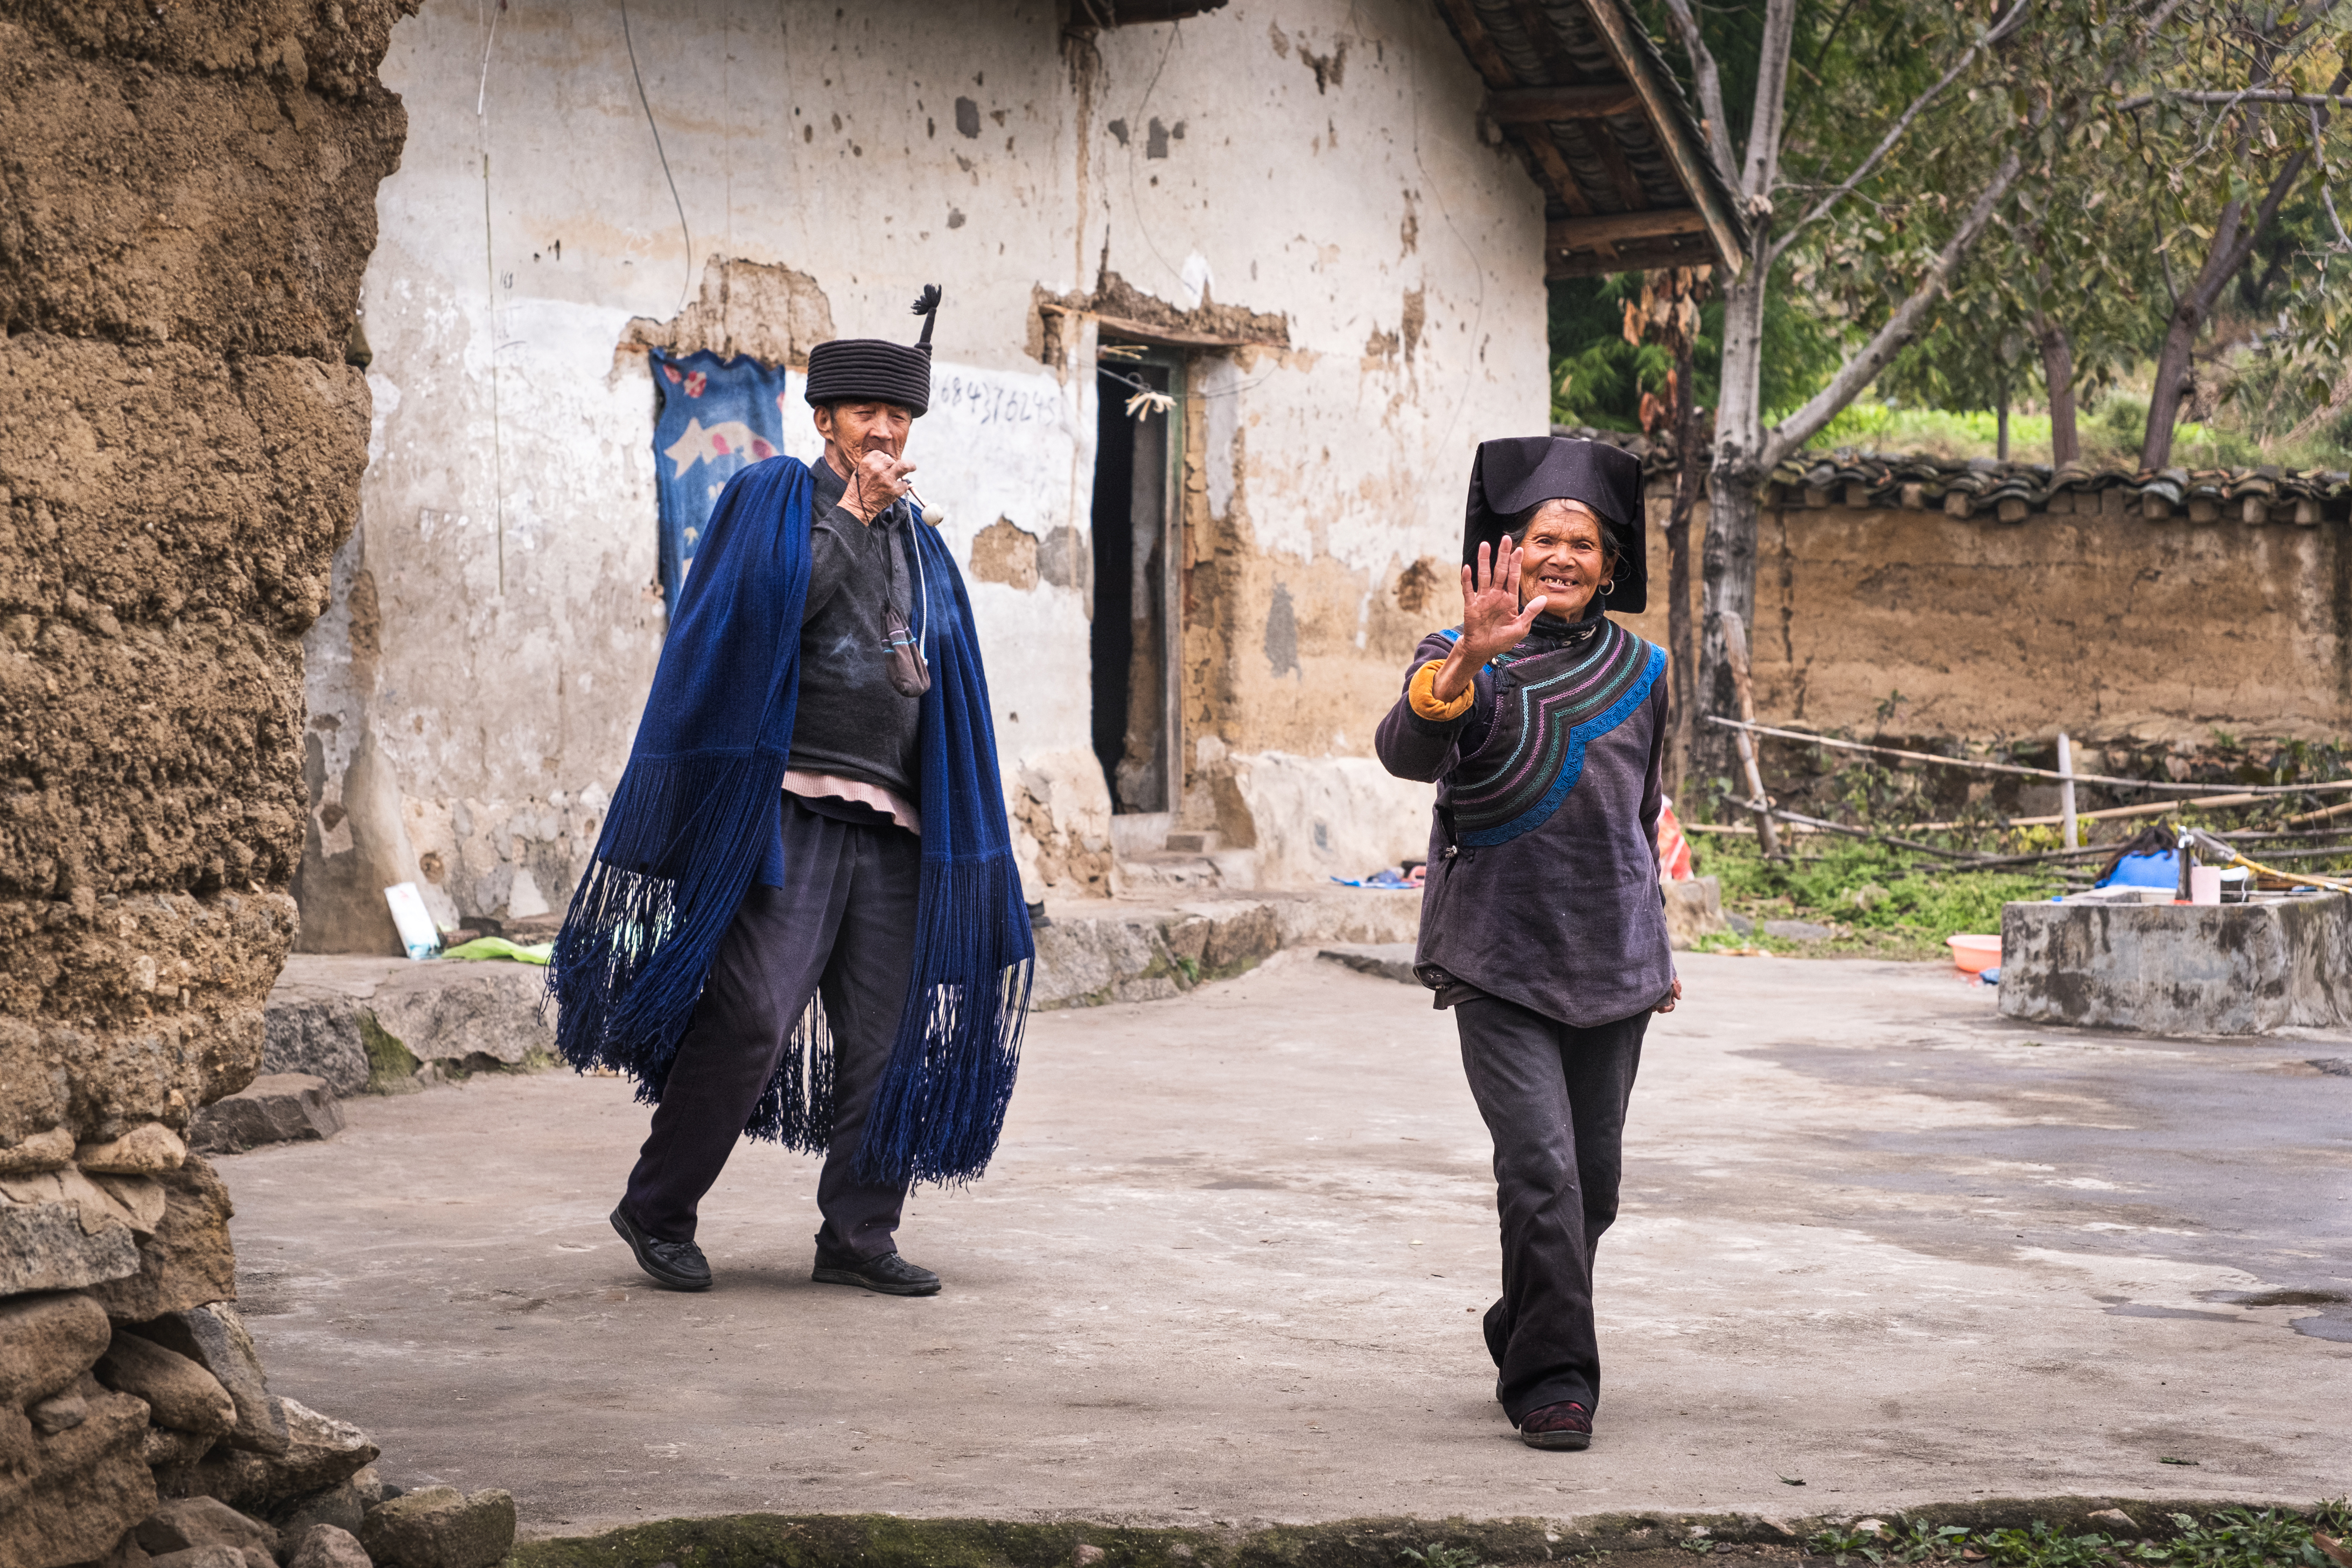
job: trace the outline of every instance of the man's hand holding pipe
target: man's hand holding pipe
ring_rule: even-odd
[[[909,492],[909,477],[918,466],[879,449],[866,452],[849,475],[841,505],[866,524]]]

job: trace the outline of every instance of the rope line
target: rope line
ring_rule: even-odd
[[[2085,773],[2069,773],[2030,766],[1939,756],[1896,748],[1870,745],[1707,714],[1707,721],[1719,726],[1840,750],[1885,756],[1969,771],[1993,773],[2084,784],[2194,794],[2210,792],[2216,786],[2211,783],[2179,783]],[[2304,784],[2244,786],[2237,793],[2247,795],[2268,796],[2352,790],[2352,778]]]

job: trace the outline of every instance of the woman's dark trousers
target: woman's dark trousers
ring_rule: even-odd
[[[1501,1296],[1485,1318],[1486,1342],[1499,1369],[1496,1395],[1515,1426],[1537,1409],[1566,1399],[1597,1409],[1600,1373],[1592,1300],[1592,1267],[1597,1241],[1617,1215],[1622,1127],[1649,1013],[1591,1027],[1573,1027],[1493,996],[1480,996],[1454,1008],[1469,1085],[1494,1141],[1503,1258]]]
[[[784,888],[750,888],[725,937],[666,1083],[624,1202],[640,1228],[660,1240],[691,1241],[700,1199],[715,1182],[779,1064],[790,1036],[813,995],[821,994],[835,1054],[835,1117],[817,1190],[820,1250],[835,1257],[868,1258],[892,1252],[907,1187],[859,1182],[851,1173],[869,1106],[891,1051],[911,970],[920,872],[920,840],[901,827],[847,822],[822,816],[789,795],[783,802]]]

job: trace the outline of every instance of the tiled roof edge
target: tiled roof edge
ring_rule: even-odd
[[[1962,519],[1984,511],[2011,522],[2037,511],[2110,510],[2158,521],[2182,513],[2191,521],[2269,521],[2274,509],[2284,514],[2277,520],[2309,523],[2352,521],[2352,472],[2265,466],[2249,468],[2168,468],[2154,471],[1962,459],[1840,448],[1828,452],[1804,451],[1773,469],[1766,487],[1766,504],[1938,510]],[[1677,468],[1670,442],[1653,442],[1637,433],[1554,425],[1552,434],[1603,441],[1641,457],[1645,475],[1671,475]],[[2075,501],[2082,495],[2096,498],[2087,509]]]

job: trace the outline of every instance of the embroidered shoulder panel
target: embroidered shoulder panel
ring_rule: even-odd
[[[1540,826],[1556,810],[1580,777],[1585,750],[1592,741],[1609,733],[1640,709],[1666,665],[1664,651],[1612,622],[1591,648],[1520,661],[1513,667],[1516,682],[1498,697],[1493,729],[1478,754],[1463,763],[1449,794],[1460,842],[1475,847],[1502,844]]]

